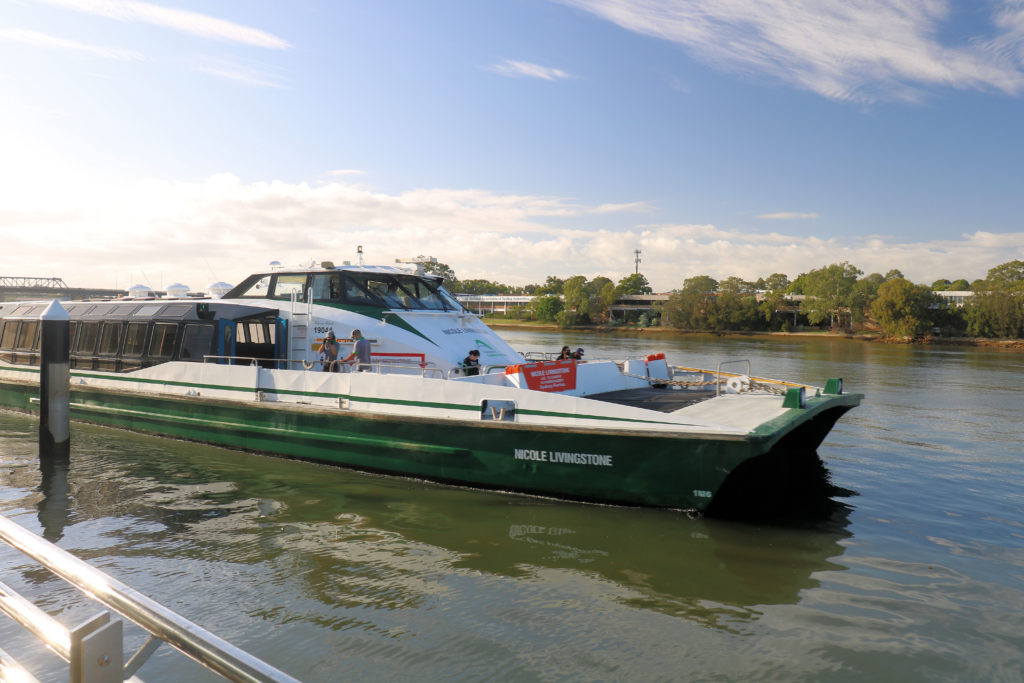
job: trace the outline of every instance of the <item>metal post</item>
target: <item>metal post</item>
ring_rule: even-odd
[[[69,315],[58,300],[53,300],[41,316],[40,408],[39,445],[41,458],[69,459],[70,442],[69,411],[70,404],[69,389]]]

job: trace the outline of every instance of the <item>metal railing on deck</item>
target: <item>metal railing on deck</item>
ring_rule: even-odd
[[[208,669],[232,681],[293,682],[297,680],[227,642],[6,518],[0,515],[0,539],[28,556],[82,592],[133,622],[149,633],[151,638],[123,665],[122,624],[105,611],[73,629],[67,628],[0,582],[0,609],[35,635],[52,651],[70,664],[70,683],[107,683],[112,681],[135,680],[134,674],[161,643],[165,642]],[[35,680],[15,663],[9,655],[0,650],[0,680]]]

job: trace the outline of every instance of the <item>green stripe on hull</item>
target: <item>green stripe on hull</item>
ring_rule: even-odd
[[[241,403],[198,398],[175,398],[71,387],[73,419],[125,429],[369,470],[474,486],[609,503],[704,510],[728,473],[742,462],[766,451],[771,443],[761,438],[722,440],[629,432],[587,431],[486,422],[445,422],[423,418],[370,415],[277,403]],[[31,400],[39,390],[34,385],[1,383],[0,403],[24,411],[32,411]]]

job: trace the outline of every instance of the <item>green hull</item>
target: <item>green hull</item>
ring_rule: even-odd
[[[836,396],[809,401],[807,409],[789,410],[786,416],[743,437],[544,427],[502,422],[457,422],[424,418],[365,414],[276,402],[237,402],[194,397],[168,397],[71,386],[71,419],[124,429],[373,471],[465,485],[570,499],[619,504],[705,510],[728,476],[742,464],[762,456],[786,457],[785,451],[814,450],[840,415],[859,401],[857,396]],[[0,382],[0,406],[35,413],[38,385]]]

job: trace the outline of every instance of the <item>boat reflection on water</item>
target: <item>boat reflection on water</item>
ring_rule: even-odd
[[[817,479],[804,472],[804,495],[789,498],[786,505],[758,511],[749,505],[731,508],[730,518],[692,517],[676,511],[575,505],[522,498],[475,506],[472,516],[438,525],[440,509],[422,510],[422,517],[435,519],[431,529],[409,530],[407,509],[401,518],[386,519],[376,516],[372,523],[392,528],[421,541],[455,550],[462,556],[455,565],[498,575],[527,577],[545,569],[566,570],[585,574],[627,589],[617,598],[631,605],[691,619],[704,625],[730,629],[740,622],[759,617],[758,605],[797,604],[801,591],[818,586],[815,572],[846,569],[835,560],[843,553],[851,507],[832,498],[853,493],[833,487],[819,457],[807,461]]]
[[[231,577],[262,597],[248,614],[277,623],[303,621],[320,628],[347,629],[368,606],[390,609],[420,609],[435,603],[439,594],[450,594],[449,577],[470,576],[494,586],[557,578],[585,585],[597,599],[686,618],[702,625],[731,630],[759,617],[758,605],[797,604],[801,591],[818,586],[817,572],[846,569],[835,560],[844,552],[849,507],[833,500],[827,472],[817,455],[806,458],[816,482],[798,506],[744,520],[689,516],[679,511],[590,505],[450,487],[412,480],[370,475],[313,464],[266,458],[206,446],[83,427],[77,431],[70,472],[42,470],[40,490],[28,486],[27,467],[21,471],[22,498],[6,500],[5,510],[35,508],[45,536],[58,540],[74,524],[76,542],[92,546],[93,562],[106,555],[146,566],[132,571],[132,587],[147,593],[144,576],[156,570],[155,587],[177,574],[185,584],[195,583],[196,562],[221,565],[213,573]],[[211,587],[203,605],[235,600],[230,583]]]

